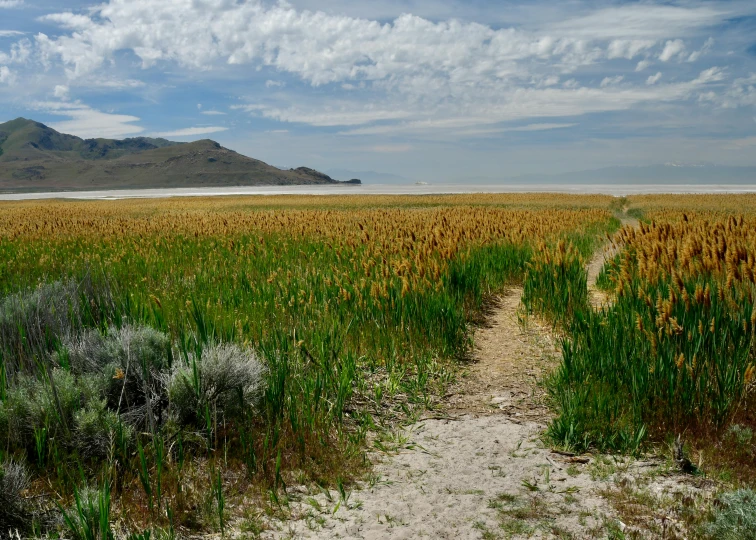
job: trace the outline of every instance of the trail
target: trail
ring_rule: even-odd
[[[616,255],[618,251],[615,247],[607,243],[603,248],[597,251],[587,265],[587,279],[589,300],[594,309],[598,309],[605,305],[609,302],[609,298],[605,291],[598,289],[596,284],[601,271],[605,263]],[[622,213],[616,216],[620,221],[622,226],[637,227],[639,223],[637,219],[627,215],[627,208],[624,208]]]
[[[510,288],[490,308],[486,326],[476,330],[473,358],[446,399],[445,418],[428,418],[396,433],[396,451],[390,454],[374,452],[371,457],[375,464],[372,479],[350,493],[346,500],[305,489],[290,495],[291,519],[277,524],[275,529],[263,533],[263,538],[354,539],[400,539],[423,538],[456,539],[526,538],[605,538],[613,531],[626,529],[606,494],[634,493],[637,488],[665,497],[678,491],[688,493],[676,477],[659,476],[660,461],[641,461],[597,455],[570,456],[551,451],[541,440],[552,414],[544,403],[545,391],[537,384],[542,377],[558,366],[560,359],[556,338],[535,319],[520,320],[522,288]],[[675,520],[655,506],[645,514],[641,510],[641,537],[674,538]],[[602,250],[589,264],[589,283],[596,294],[595,283],[605,256]],[[624,217],[623,224],[635,225],[636,221]]]

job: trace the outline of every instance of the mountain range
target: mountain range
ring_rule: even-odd
[[[160,138],[138,137],[121,140],[107,139],[85,139],[61,133],[39,122],[20,118],[0,124],[0,191],[58,191],[100,189],[114,189],[283,185],[343,184],[327,175],[306,167],[283,170],[225,148],[216,142],[207,139],[188,143],[175,142]]]

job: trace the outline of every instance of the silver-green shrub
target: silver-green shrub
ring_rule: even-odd
[[[29,525],[30,515],[26,508],[21,493],[29,487],[29,475],[24,465],[14,461],[7,461],[0,464],[0,535],[14,529],[26,530]]]
[[[718,497],[714,518],[712,522],[706,526],[705,531],[711,538],[719,540],[756,540],[756,492],[750,489],[740,489],[733,492],[724,493]]]
[[[204,348],[200,357],[192,357],[176,366],[168,382],[171,408],[180,423],[191,424],[201,419],[208,407],[215,413],[228,418],[240,413],[246,408],[254,408],[258,406],[264,388],[266,368],[253,351],[234,344],[227,343],[208,346]]]

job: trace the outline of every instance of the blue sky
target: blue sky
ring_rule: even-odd
[[[415,180],[460,180],[472,177],[502,178],[529,173],[552,173],[610,166],[666,163],[756,165],[756,1],[623,2],[570,0],[554,2],[399,0],[366,2],[315,0],[107,0],[101,4],[77,0],[0,0],[0,122],[24,115],[81,137],[162,136],[177,140],[212,138],[228,147],[276,165],[393,173]]]

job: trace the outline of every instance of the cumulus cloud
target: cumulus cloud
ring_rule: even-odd
[[[134,116],[108,113],[102,112],[79,102],[48,101],[50,102],[33,102],[29,106],[36,110],[50,114],[66,117],[70,120],[49,123],[50,127],[60,132],[74,135],[84,138],[94,138],[98,137],[113,138],[119,138],[138,134],[144,131],[142,127],[133,124],[141,119]]]
[[[62,85],[57,85],[54,87],[54,91],[53,93],[56,98],[61,99],[65,99],[68,95],[69,90],[68,86]]]
[[[649,76],[646,80],[646,84],[649,85],[653,85],[657,83],[661,78],[662,76],[662,72],[658,72],[654,75]]]
[[[7,66],[0,66],[0,84],[10,84],[14,79],[13,73],[11,71]]]
[[[11,45],[9,52],[4,52],[0,50],[0,63],[9,64],[22,64],[28,61],[32,53],[32,44],[30,40],[26,39],[23,39]]]
[[[501,28],[453,19],[445,21],[404,14],[389,22],[299,9],[286,2],[211,0],[108,0],[84,13],[53,13],[42,18],[64,30],[57,36],[38,34],[34,40],[41,61],[65,67],[69,86],[93,79],[123,61],[121,51],[133,52],[143,67],[183,65],[185,77],[198,72],[204,80],[213,78],[213,72],[233,72],[242,77],[262,71],[255,83],[276,91],[245,98],[234,109],[275,121],[350,128],[350,133],[428,132],[437,129],[463,130],[526,118],[549,118],[628,109],[640,103],[685,99],[709,82],[694,74],[676,84],[658,84],[661,74],[645,78],[631,74],[651,66],[652,59],[667,62],[674,59],[698,60],[712,43],[687,55],[685,42],[696,43],[702,31],[732,15],[725,9],[703,4],[657,5],[648,3],[609,6],[555,23]],[[286,84],[292,80],[331,90],[301,96],[301,85]]]
[[[679,39],[667,41],[662,52],[659,56],[659,61],[666,62],[679,55],[685,50],[685,46],[683,41]]]
[[[0,9],[6,8],[7,9],[19,7],[23,5],[25,1],[21,0],[0,0]]]
[[[192,136],[208,134],[225,131],[229,128],[217,126],[209,126],[207,127],[194,127],[181,129],[170,131],[155,133],[155,136],[162,137],[177,137]]]
[[[618,84],[623,80],[624,80],[624,76],[620,75],[612,77],[606,77],[601,81],[600,86],[602,88]]]

